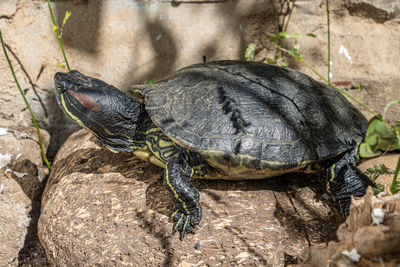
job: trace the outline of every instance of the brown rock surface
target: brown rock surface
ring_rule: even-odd
[[[114,154],[102,148],[91,134],[83,130],[71,136],[58,153],[43,196],[41,216],[39,220],[39,236],[49,261],[56,266],[76,265],[127,266],[161,265],[184,266],[217,265],[230,266],[267,265],[282,266],[286,263],[297,263],[296,255],[299,251],[310,245],[331,240],[341,218],[324,200],[315,198],[325,192],[315,177],[302,175],[290,175],[265,180],[236,182],[212,180],[196,180],[195,184],[200,192],[203,209],[203,217],[200,228],[194,235],[190,234],[181,242],[177,235],[171,236],[172,223],[169,218],[172,208],[171,202],[161,180],[162,170],[139,160],[129,153]]]
[[[18,253],[24,245],[25,239],[30,221],[29,214],[31,210],[31,200],[26,196],[21,188],[16,181],[12,179],[0,178],[0,247],[0,266],[18,266]]]
[[[352,13],[371,18],[378,22],[383,22],[387,20],[400,17],[400,2],[395,0],[346,0],[346,3]]]

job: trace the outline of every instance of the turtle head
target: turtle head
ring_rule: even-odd
[[[139,117],[144,113],[144,105],[135,101],[130,97],[113,86],[108,84],[104,81],[87,76],[75,70],[73,70],[68,73],[56,73],[54,77],[55,83],[57,100],[62,110],[80,126],[88,129],[109,149],[114,152],[125,151],[133,151],[135,146],[135,131],[138,125]]]

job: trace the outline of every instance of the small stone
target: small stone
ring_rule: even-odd
[[[11,154],[4,154],[0,153],[0,169],[8,165],[11,161]]]
[[[376,208],[372,210],[371,215],[372,221],[371,225],[378,225],[382,224],[383,221],[385,216],[386,211],[384,209],[380,208]]]
[[[7,134],[7,130],[9,129],[1,127],[0,128],[0,136],[3,136]]]
[[[343,251],[342,254],[343,254],[350,258],[353,262],[357,262],[359,261],[361,257],[358,253],[356,249],[353,248],[350,252],[347,250]]]

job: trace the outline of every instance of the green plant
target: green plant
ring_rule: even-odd
[[[61,27],[58,27],[56,24],[55,20],[49,0],[47,0],[48,5],[50,14],[52,19],[53,25],[53,30],[56,34],[57,38],[59,42],[60,48],[62,52],[66,66],[69,72],[71,70],[65,53],[63,44],[61,39],[63,26],[65,25],[68,19],[71,15],[71,12],[67,11],[63,20]],[[58,64],[56,65],[62,68],[65,68],[65,66],[61,64]]]
[[[365,171],[366,174],[369,175],[370,179],[373,183],[376,183],[376,179],[381,175],[387,174],[391,175],[395,173],[395,172],[383,164],[379,165],[381,166],[374,166],[374,168],[370,168]],[[374,189],[374,193],[376,194],[381,192],[384,191],[384,186],[381,184],[377,184],[375,188]],[[397,188],[399,190],[400,185],[398,183]]]
[[[146,82],[146,84],[152,84],[156,83],[156,79],[154,77],[150,77]]]
[[[0,32],[0,39],[4,54],[8,63],[11,72],[15,82],[24,101],[31,116],[33,122],[35,126],[38,137],[38,140],[41,151],[42,158],[46,165],[49,170],[50,170],[50,164],[45,154],[39,128],[36,119],[28,102],[23,91],[22,90],[14,71],[12,64],[8,56],[3,39],[1,31]]]
[[[245,56],[246,60],[251,61],[254,59],[254,55],[256,51],[256,47],[257,47],[256,43],[250,43],[247,48],[245,52]]]
[[[39,145],[41,150],[41,154],[44,162],[50,171],[50,164],[45,154],[43,146],[39,128],[36,119],[28,102],[21,88],[12,66],[12,64],[8,56],[4,43],[1,31],[0,32],[0,38],[3,49],[3,51],[16,84],[31,116],[37,132]],[[62,41],[61,42],[62,29],[71,15],[71,12],[67,11],[63,20],[63,22],[59,32],[59,28],[56,24],[49,0],[47,0],[51,17],[53,22],[53,31],[55,31],[59,42],[62,53],[63,54],[67,69],[70,71],[69,63],[66,57]],[[65,68],[65,65],[58,64],[59,67]]]
[[[289,11],[287,20],[283,22],[282,30],[274,34],[266,34],[267,40],[276,46],[276,50],[273,57],[267,57],[264,61],[264,63],[279,65],[286,67],[288,66],[287,59],[284,53],[280,48],[283,48],[283,43],[284,45],[285,40],[292,39],[294,40],[294,45],[289,51],[294,55],[298,57],[302,57],[301,56],[298,49],[297,39],[300,35],[297,33],[289,34],[287,30],[289,25],[290,19],[293,13],[295,6],[296,0],[292,0],[292,5]],[[253,60],[256,49],[256,43],[251,43],[247,48],[245,54],[245,58],[248,60]],[[304,36],[312,37],[316,37],[315,33],[309,33]]]
[[[400,146],[397,139],[396,133],[390,128],[381,120],[375,117],[369,122],[369,127],[365,136],[364,141],[360,145],[360,156],[363,158],[370,158],[379,156],[386,152],[394,151],[400,149]]]
[[[279,32],[276,34],[267,34],[266,36],[269,41],[279,47],[282,47],[284,40],[289,39],[294,39],[295,43],[294,48],[291,49],[293,53],[298,53],[297,38],[299,37],[299,33],[289,34],[288,32],[284,31],[283,32]],[[263,62],[267,63],[272,64],[278,64],[287,67],[288,65],[286,58],[278,48],[277,49],[273,58],[267,57],[266,61]]]

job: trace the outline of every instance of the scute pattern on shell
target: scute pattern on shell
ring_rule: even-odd
[[[143,87],[143,93],[146,99],[146,109],[155,124],[180,145],[207,155],[210,150],[223,152],[234,157],[244,155],[254,157],[262,161],[277,162],[281,168],[296,166],[305,162],[320,161],[349,150],[362,140],[368,125],[363,115],[342,95],[334,89],[313,79],[306,75],[296,71],[262,63],[237,61],[221,61],[194,65],[183,69],[153,86]]]

